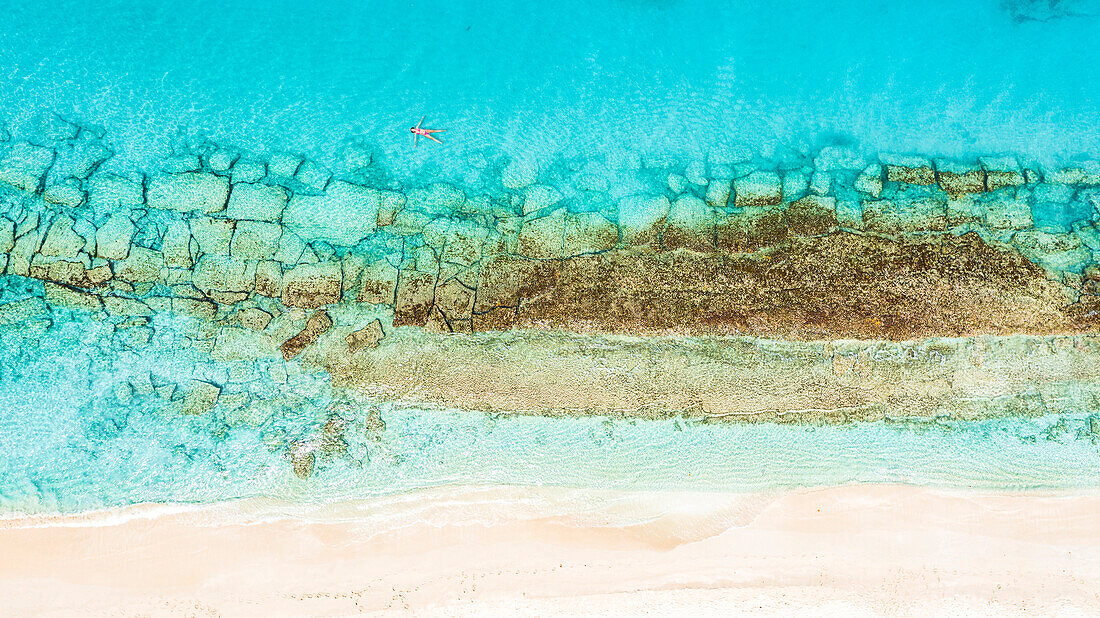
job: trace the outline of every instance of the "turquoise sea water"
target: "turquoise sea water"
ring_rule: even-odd
[[[512,417],[441,410],[419,410],[390,405],[377,407],[386,429],[377,433],[368,420],[371,405],[335,400],[325,377],[302,372],[279,384],[267,374],[238,375],[232,363],[209,362],[187,344],[188,318],[156,318],[153,345],[128,351],[119,345],[120,334],[87,315],[54,309],[51,327],[4,328],[0,336],[0,471],[0,512],[76,511],[145,502],[210,502],[249,496],[315,502],[358,499],[447,484],[541,485],[606,489],[670,489],[737,492],[860,482],[904,483],[959,488],[1006,489],[1094,488],[1100,486],[1100,435],[1088,410],[1065,410],[1047,417],[970,422],[870,423],[835,426],[709,424],[690,420],[634,421],[587,418]],[[214,379],[275,405],[240,411],[220,407],[200,416],[167,415],[161,398],[126,387],[151,372],[157,385],[186,382],[193,377]],[[319,458],[312,477],[299,480],[287,458],[288,443],[316,440],[334,405],[349,423],[343,432],[347,452]]]
[[[54,111],[106,127],[122,158],[148,162],[167,151],[180,131],[262,151],[288,149],[330,164],[349,138],[371,143],[396,175],[429,172],[462,178],[480,158],[500,154],[546,161],[562,153],[594,158],[628,150],[652,156],[702,157],[745,145],[767,155],[832,140],[852,141],[869,150],[954,155],[1003,151],[1038,157],[1095,155],[1100,147],[1099,87],[1086,68],[1100,64],[1099,8],[1094,0],[985,0],[908,3],[870,1],[568,0],[553,3],[420,0],[401,2],[346,0],[239,2],[116,0],[66,0],[48,3],[12,3],[0,28],[0,114],[17,129],[41,111]],[[424,115],[425,126],[446,128],[446,147],[411,148],[409,129]]]
[[[535,2],[122,2],[26,3],[6,8],[0,28],[0,117],[15,136],[34,134],[36,117],[46,111],[104,127],[118,156],[109,165],[147,168],[184,137],[201,135],[263,153],[290,150],[337,168],[350,146],[368,150],[397,181],[419,184],[442,179],[466,184],[497,157],[526,159],[543,166],[568,157],[575,172],[628,159],[725,160],[744,147],[769,160],[827,143],[853,144],[865,150],[957,155],[1007,152],[1045,160],[1100,155],[1100,84],[1087,71],[1100,62],[1100,6],[1093,2],[729,2],[714,0],[616,0]],[[287,442],[316,436],[332,398],[324,377],[301,373],[277,383],[265,375],[240,382],[272,403],[261,412],[168,418],[156,398],[118,385],[152,371],[167,383],[227,375],[234,369],[193,356],[168,322],[157,324],[155,346],[127,351],[124,337],[78,315],[56,310],[50,324],[0,332],[0,510],[80,510],[150,501],[202,502],[258,495],[310,500],[347,499],[447,483],[546,484],[609,487],[744,490],[857,482],[894,482],[998,488],[1100,487],[1100,452],[1088,409],[1051,417],[921,425],[860,424],[842,427],[707,425],[680,420],[627,422],[598,419],[499,418],[434,410],[381,409],[387,428],[380,438],[364,428],[365,406],[351,409],[348,454],[320,460],[310,479],[298,480],[285,457]],[[445,128],[444,145],[411,146],[408,128],[424,116],[427,127]],[[1065,228],[1083,213],[1052,212],[1045,224]],[[6,303],[23,283],[7,281]]]

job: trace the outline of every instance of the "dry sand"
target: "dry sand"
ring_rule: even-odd
[[[0,520],[0,606],[6,616],[135,615],[250,616],[351,615],[370,612],[457,615],[637,614],[748,615],[790,614],[831,615],[1027,614],[1094,615],[1100,612],[1100,496],[1089,492],[1004,494],[935,490],[902,486],[863,485],[767,494],[649,493],[514,487],[454,487],[314,509],[254,501],[192,508],[152,506],[66,517],[13,517]]]

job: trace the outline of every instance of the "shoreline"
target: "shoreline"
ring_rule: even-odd
[[[814,608],[826,614],[852,612],[919,615],[922,609],[949,608],[965,613],[1092,612],[1100,610],[1100,598],[1088,583],[1100,577],[1100,531],[1090,522],[1100,503],[1099,491],[1022,492],[952,491],[911,486],[868,484],[762,493],[634,492],[524,487],[445,487],[369,501],[341,503],[318,510],[255,500],[157,512],[161,506],[144,505],[121,510],[137,516],[119,519],[119,510],[54,518],[44,527],[38,517],[0,519],[0,547],[9,558],[0,568],[0,591],[19,615],[134,611],[156,616],[182,613],[291,615],[413,611],[449,615],[528,610],[549,614],[609,610],[629,595],[628,613],[658,606],[680,611],[736,606],[763,612]]]

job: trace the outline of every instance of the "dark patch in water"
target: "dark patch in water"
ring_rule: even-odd
[[[1014,23],[1022,23],[1030,21],[1044,22],[1058,19],[1078,17],[1094,17],[1100,14],[1100,1],[1094,0],[1003,0],[1000,7],[1009,13]]]
[[[819,150],[825,147],[831,146],[846,147],[854,147],[858,145],[858,140],[853,136],[848,134],[832,132],[824,132],[817,137],[814,150]]]

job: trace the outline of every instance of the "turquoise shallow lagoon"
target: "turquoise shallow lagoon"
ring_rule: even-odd
[[[204,361],[176,334],[190,318],[156,322],[157,335],[150,347],[129,351],[116,349],[110,330],[83,315],[57,311],[46,336],[6,328],[0,337],[5,363],[0,375],[0,509],[5,512],[71,512],[149,502],[203,503],[251,497],[315,503],[361,499],[444,485],[538,485],[602,489],[748,492],[852,483],[907,483],[937,487],[1000,490],[1097,488],[1100,484],[1100,436],[1095,418],[1085,410],[1034,418],[813,425],[710,423],[687,419],[649,420],[490,415],[485,413],[375,406],[386,426],[380,433],[370,420],[366,408],[342,403],[341,414],[352,422],[342,433],[347,449],[337,456],[321,458],[309,479],[298,479],[288,461],[287,443],[314,438],[327,420],[334,399],[326,377],[303,372],[278,385],[262,374],[246,382],[248,390],[277,404],[267,411],[241,410],[192,416],[166,415],[156,395],[145,396],[128,385],[153,372],[157,384],[184,382],[194,377],[226,380],[233,364]]]
[[[1001,152],[1057,162],[1100,153],[1100,85],[1085,69],[1100,64],[1100,7],[1091,2],[840,3],[655,0],[537,3],[473,2],[111,2],[26,3],[9,8],[0,29],[0,117],[16,140],[34,133],[43,112],[104,127],[117,156],[105,165],[146,170],[182,143],[203,136],[264,155],[288,150],[337,169],[354,153],[368,153],[394,185],[418,186],[441,180],[477,187],[489,161],[520,159],[564,175],[601,173],[615,198],[635,190],[616,170],[638,170],[630,161],[732,161],[746,149],[769,161],[834,143],[872,152],[895,151],[960,157]],[[148,502],[202,503],[258,496],[315,502],[364,498],[449,483],[741,491],[854,483],[895,483],[1000,489],[1063,489],[1100,487],[1100,410],[1067,410],[1043,417],[911,423],[861,423],[839,426],[709,424],[694,420],[514,417],[379,404],[373,408],[386,430],[371,426],[368,402],[338,402],[355,422],[344,434],[346,452],[319,460],[312,476],[300,480],[288,462],[287,445],[316,438],[335,399],[326,377],[301,366],[293,375],[234,376],[264,408],[190,417],[165,415],[158,390],[195,379],[225,382],[237,368],[190,351],[182,318],[157,316],[152,346],[132,346],[123,330],[106,328],[81,312],[53,309],[47,322],[0,328],[0,512],[78,511]],[[1067,230],[1093,213],[1082,200],[1034,221],[1048,229]],[[424,116],[426,126],[446,129],[444,146],[424,142],[412,149],[408,127]],[[7,276],[0,302],[19,301],[29,280]],[[131,384],[153,373],[146,393]]]
[[[116,140],[121,159],[149,163],[167,151],[178,133],[210,135],[216,141],[259,150],[292,150],[327,164],[339,159],[341,145],[351,138],[372,144],[397,175],[430,172],[461,179],[478,158],[499,153],[544,161],[562,153],[590,158],[628,150],[654,156],[701,156],[746,145],[765,154],[835,140],[856,142],[865,149],[959,156],[974,153],[1009,152],[1038,157],[1095,154],[1099,146],[1097,87],[1085,68],[1100,62],[1095,1],[993,0],[925,3],[684,0],[568,0],[553,3],[420,0],[399,3],[371,1],[173,2],[68,0],[10,6],[0,33],[0,111],[15,127],[44,110],[103,125]],[[428,127],[448,129],[446,148],[410,148],[408,128],[424,116]]]

